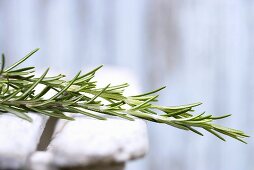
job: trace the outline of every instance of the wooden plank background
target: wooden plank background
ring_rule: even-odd
[[[254,104],[254,0],[191,0],[157,0],[153,1],[137,0],[110,0],[106,1],[96,0],[73,1],[69,0],[56,0],[52,1],[34,0],[12,1],[0,0],[0,51],[5,52],[8,58],[8,63],[15,61],[34,48],[40,47],[41,51],[27,63],[36,65],[41,68],[51,67],[58,71],[63,71],[71,76],[79,70],[88,66],[104,64],[121,66],[134,71],[141,81],[144,91],[164,85],[168,86],[161,98],[161,104],[179,104],[200,101],[205,102],[199,111],[207,110],[207,112],[218,115],[226,113],[232,113],[233,117],[221,123],[242,129],[253,136]],[[146,160],[137,165],[133,165],[128,169],[171,170],[226,170],[253,169],[254,144],[251,138],[247,146],[231,140],[226,143],[219,141],[210,135],[203,138],[165,126],[149,124],[151,150]]]

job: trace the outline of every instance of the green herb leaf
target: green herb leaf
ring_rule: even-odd
[[[81,71],[70,81],[64,79],[65,75],[61,74],[51,77],[47,77],[48,68],[41,77],[35,79],[34,71],[34,67],[27,67],[16,69],[15,68],[26,61],[30,57],[40,49],[35,49],[23,58],[6,69],[4,69],[5,65],[5,58],[3,54],[0,71],[0,114],[5,114],[9,112],[21,118],[31,122],[33,120],[26,114],[29,112],[36,112],[40,114],[67,120],[74,120],[73,118],[65,115],[64,113],[80,114],[101,120],[106,120],[106,116],[114,116],[132,121],[134,117],[139,118],[153,122],[168,125],[182,130],[191,131],[199,135],[204,136],[198,129],[203,129],[209,132],[225,142],[225,138],[220,135],[226,135],[242,142],[246,143],[244,139],[248,137],[244,132],[214,124],[215,120],[228,118],[230,115],[215,117],[204,113],[198,114],[193,113],[195,108],[203,103],[199,103],[177,106],[161,106],[157,104],[159,95],[154,95],[166,87],[163,87],[143,94],[132,96],[127,96],[123,95],[124,90],[129,86],[127,83],[113,86],[110,84],[103,88],[97,88],[97,82],[93,80],[95,73],[103,66],[100,66],[82,76]],[[95,114],[99,112],[101,116]]]

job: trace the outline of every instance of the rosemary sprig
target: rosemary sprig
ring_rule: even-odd
[[[103,88],[98,88],[93,80],[95,74],[102,66],[99,67],[85,74],[78,73],[71,81],[63,80],[65,76],[61,74],[56,76],[51,77],[47,76],[48,68],[39,78],[35,78],[34,71],[35,67],[16,68],[40,49],[35,49],[19,61],[5,69],[5,55],[2,56],[0,75],[0,112],[5,113],[9,112],[25,120],[32,121],[32,119],[26,114],[31,111],[41,114],[62,119],[73,120],[73,118],[65,115],[64,112],[82,114],[97,119],[102,120],[106,119],[105,115],[114,116],[129,120],[135,120],[132,118],[136,117],[153,122],[166,124],[181,129],[191,131],[199,135],[204,135],[196,129],[204,129],[224,141],[226,140],[220,134],[231,137],[245,143],[244,138],[249,136],[241,131],[224,127],[214,124],[214,120],[226,118],[231,115],[216,117],[204,113],[193,115],[194,108],[203,103],[197,103],[186,105],[171,107],[156,105],[157,100],[159,96],[155,94],[165,88],[165,87],[146,93],[134,96],[124,96],[123,93],[128,84],[123,84],[115,86],[109,85]]]

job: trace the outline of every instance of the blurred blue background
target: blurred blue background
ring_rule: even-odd
[[[205,104],[199,109],[218,115],[229,113],[234,115],[230,118],[220,122],[225,125],[241,129],[253,136],[254,116],[254,0],[246,0],[140,0],[56,0],[52,1],[46,0],[0,0],[0,51],[6,54],[8,63],[14,62],[36,47],[42,48],[28,63],[43,69],[49,66],[54,69],[71,75],[88,66],[94,66],[103,64],[111,66],[119,66],[133,71],[141,83],[143,92],[165,85],[169,86],[161,95],[161,104],[170,105],[201,101]],[[245,145],[230,139],[225,143],[208,134],[202,137],[166,126],[149,124],[150,145],[150,154],[141,161],[135,162],[128,166],[127,170],[254,170],[254,148],[253,137],[248,140],[249,144]]]

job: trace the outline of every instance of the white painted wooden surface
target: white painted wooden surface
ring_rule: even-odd
[[[16,117],[10,114],[6,114],[0,115],[0,169],[14,169],[18,168],[25,167],[27,160],[28,156],[34,152],[35,152],[37,148],[37,144],[38,144],[46,122],[48,118],[46,116],[42,116],[35,113],[27,113],[33,119],[33,123],[24,120]]]
[[[87,118],[83,116],[75,116],[76,121],[62,122],[64,121],[59,122],[56,129],[47,151],[53,154],[53,163],[60,167],[81,167],[93,165],[99,165],[111,163],[123,163],[127,161],[143,157],[148,152],[148,140],[146,126],[145,122],[140,120],[132,121],[110,118],[106,121],[100,121]]]

